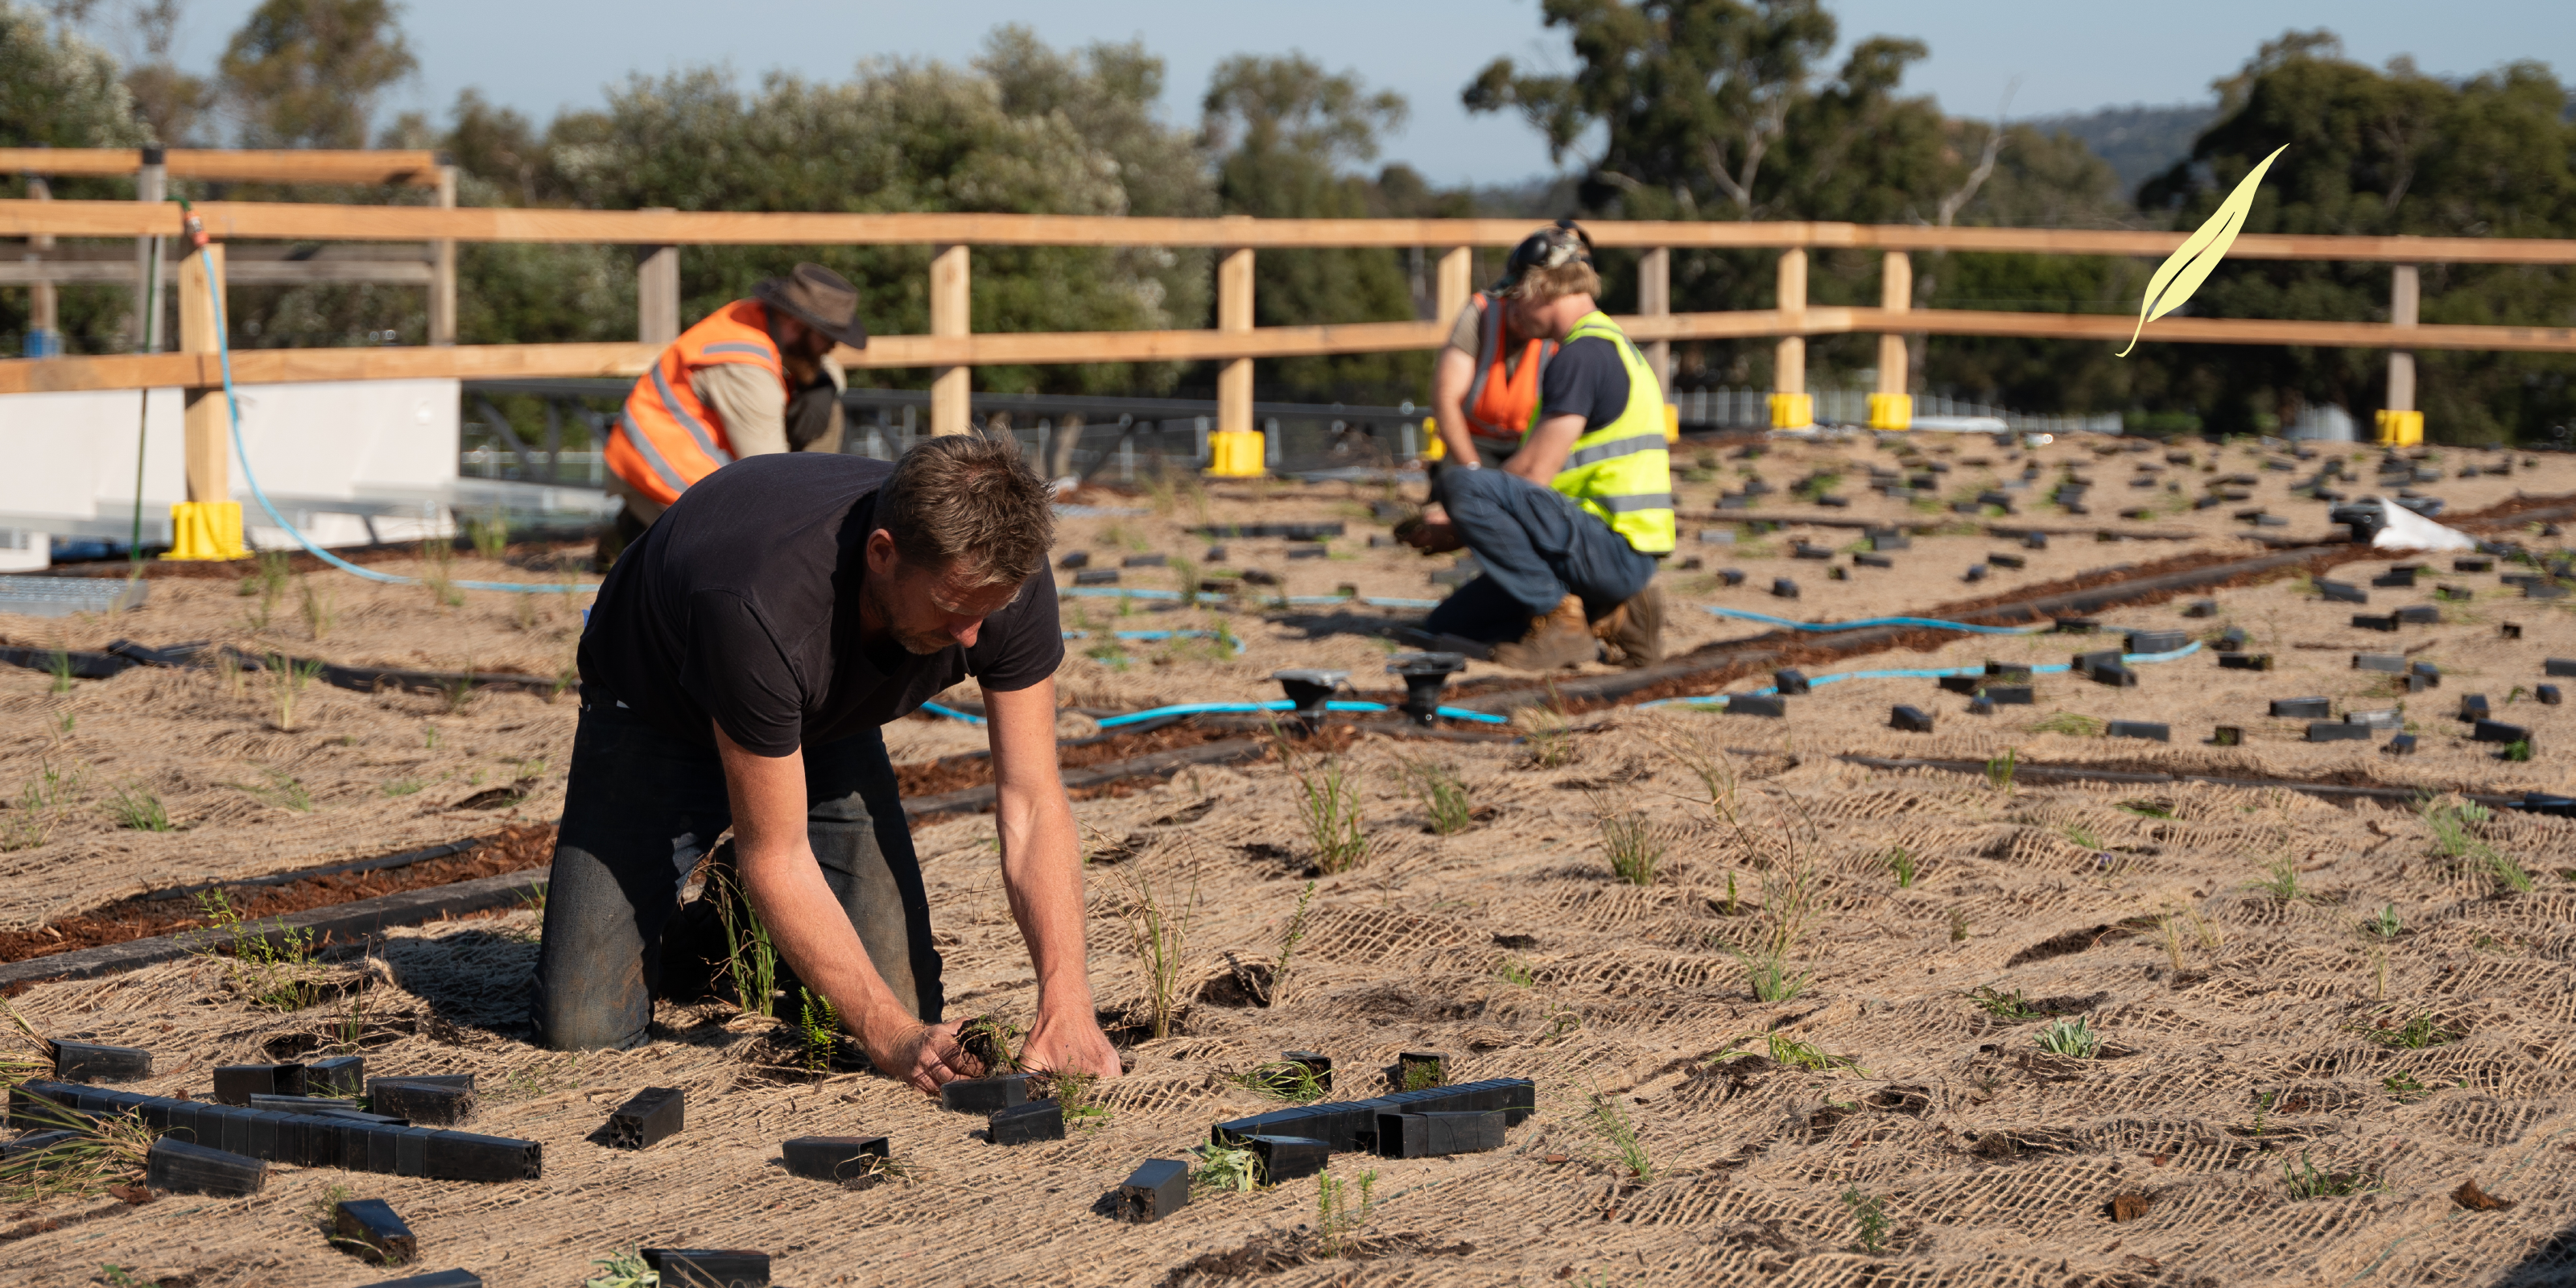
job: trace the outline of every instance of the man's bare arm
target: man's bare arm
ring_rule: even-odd
[[[1099,1028],[1087,972],[1081,858],[1073,817],[1062,787],[1057,759],[1055,689],[1051,678],[1023,690],[985,693],[987,727],[997,783],[997,819],[1004,881],[1012,913],[1029,948],[1039,985],[1038,1013],[1022,1056],[1030,1066],[1116,1078],[1122,1069],[1116,1052]]]
[[[1566,414],[1543,419],[1521,448],[1502,466],[1506,471],[1546,487],[1562,469],[1574,443],[1583,433],[1586,418],[1580,414]]]
[[[832,1003],[879,1071],[935,1095],[938,1085],[961,1076],[950,1060],[959,1058],[955,1024],[923,1025],[898,1002],[874,966],[817,863],[808,840],[806,786],[801,751],[768,758],[745,750],[716,725],[715,735],[732,809],[736,855],[745,892],[780,954],[803,982]]]
[[[1481,462],[1465,414],[1464,399],[1473,382],[1475,356],[1450,345],[1441,349],[1435,359],[1431,398],[1437,433],[1446,445],[1449,462],[1462,466]]]

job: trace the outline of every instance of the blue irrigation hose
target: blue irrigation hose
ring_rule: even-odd
[[[1979,666],[1951,668],[1915,668],[1842,672],[1810,677],[1808,683],[1813,686],[1848,680],[1942,678],[1954,676],[1986,674],[1985,667]],[[1729,696],[1766,696],[1776,694],[1776,686],[1766,686],[1738,695],[1710,695],[1664,699],[1638,704],[1640,708],[1676,705],[1703,707],[1721,706]],[[2197,652],[2203,645],[2195,641],[2180,649],[2160,653],[2123,655],[2124,663],[2151,664],[2175,661]],[[2043,664],[2027,668],[2032,675],[2071,672],[2072,664]]]
[[[1096,723],[1104,730],[1162,718],[1198,714],[1246,714],[1294,710],[1294,704],[1285,700],[1261,702],[1175,704],[1131,713],[1100,718]],[[1495,724],[1509,723],[1507,717],[1446,706],[1436,708],[1436,714],[1446,719]],[[1326,704],[1329,711],[1357,713],[1376,713],[1390,710],[1384,704],[1351,700],[1333,700]],[[919,710],[977,725],[985,723],[983,718],[954,710],[935,703],[924,703]]]
[[[284,517],[266,495],[249,460],[241,431],[240,414],[230,365],[222,280],[216,264],[200,250],[200,260],[209,277],[213,319],[232,440],[246,483],[265,514],[304,549],[339,570],[381,583],[396,585],[422,585],[422,579],[381,572],[352,563],[320,547]],[[595,584],[528,584],[466,580],[449,583],[461,589],[527,593],[590,593],[600,588]]]
[[[2019,626],[1994,626],[1906,616],[1870,618],[1838,623],[1817,623],[1801,622],[1745,610],[1703,605],[1704,610],[1719,616],[1750,621],[1807,632],[1835,632],[1882,626],[1926,627],[1992,635],[2017,635],[2041,633],[2054,629],[2053,623]]]

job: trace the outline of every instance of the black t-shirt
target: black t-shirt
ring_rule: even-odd
[[[712,746],[711,718],[746,750],[769,757],[843,738],[900,718],[970,674],[988,691],[1022,690],[1054,674],[1064,655],[1053,580],[1043,563],[1033,571],[1012,603],[986,619],[975,646],[916,657],[890,639],[872,648],[860,643],[860,590],[877,494],[893,465],[853,455],[790,453],[744,457],[692,485],[614,565],[592,609],[578,655],[587,702],[619,701],[675,736]]]
[[[1626,411],[1630,395],[1630,378],[1615,342],[1602,336],[1584,336],[1562,346],[1541,375],[1540,420],[1578,413],[1584,416],[1586,434],[1610,424]]]

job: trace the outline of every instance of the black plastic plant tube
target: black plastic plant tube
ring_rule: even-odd
[[[941,1085],[941,1106],[949,1111],[987,1114],[1028,1103],[1027,1074],[1006,1074],[998,1077],[954,1080]]]
[[[1983,691],[1983,696],[1996,705],[2020,705],[2027,706],[2035,704],[2035,688],[2027,683],[2017,684],[1988,684]]]
[[[2359,587],[2346,583],[2318,578],[2313,584],[2325,601],[2363,604],[2369,602],[2367,592]]]
[[[0,1159],[13,1158],[38,1152],[53,1144],[79,1138],[81,1133],[66,1129],[54,1129],[28,1133],[8,1142],[0,1142]]]
[[[684,1129],[685,1096],[682,1089],[663,1087],[646,1087],[612,1112],[608,1124],[611,1147],[641,1150]]]
[[[301,1097],[304,1093],[304,1066],[300,1064],[244,1064],[217,1066],[213,1071],[213,1099],[220,1104],[248,1105],[253,1095]]]
[[[229,1197],[247,1196],[261,1191],[266,1179],[266,1164],[257,1158],[183,1142],[166,1136],[156,1139],[147,1152],[146,1186],[153,1190],[171,1193],[198,1193]]]
[[[417,1259],[418,1250],[416,1234],[386,1202],[376,1199],[349,1199],[335,1204],[332,1214],[333,1244],[344,1251],[377,1263],[406,1264]]]
[[[1118,1219],[1135,1223],[1151,1223],[1171,1214],[1187,1204],[1189,1196],[1189,1178],[1186,1164],[1173,1160],[1149,1160],[1137,1168],[1118,1189],[1115,1206]]]
[[[1397,1088],[1402,1091],[1441,1086],[1447,1083],[1447,1054],[1442,1052],[1428,1051],[1400,1051],[1397,1064]]]
[[[537,1142],[452,1131],[432,1131],[426,1139],[425,1176],[434,1179],[493,1181],[533,1180],[542,1178],[542,1146]]]
[[[2542,684],[2535,687],[2535,697],[2542,705],[2555,706],[2563,704],[2563,697],[2558,685]]]
[[[1050,1097],[994,1111],[987,1120],[991,1143],[997,1145],[1014,1145],[1066,1138],[1060,1103]]]
[[[2272,670],[2272,657],[2268,654],[2231,653],[2218,654],[2219,665],[2224,669],[2267,671]]]
[[[1928,733],[1933,731],[1934,721],[1932,716],[1910,705],[1899,704],[1892,708],[1888,727],[1903,731]]]
[[[754,1250],[670,1249],[646,1248],[639,1253],[644,1261],[658,1273],[662,1288],[766,1288],[771,1282],[771,1254]]]
[[[55,1051],[55,1078],[68,1081],[131,1081],[149,1076],[152,1069],[152,1053],[142,1049],[55,1039],[52,1044]]]
[[[1490,1151],[1505,1145],[1506,1113],[1498,1110],[1390,1114],[1380,1114],[1375,1149],[1382,1156],[1392,1158],[1415,1158]]]
[[[453,1126],[470,1120],[475,1112],[476,1096],[471,1074],[430,1078],[377,1077],[368,1079],[368,1103],[372,1112],[404,1118],[412,1123],[433,1126]]]
[[[780,1151],[787,1170],[795,1176],[857,1186],[872,1184],[882,1174],[879,1167],[891,1159],[889,1138],[882,1136],[806,1136],[783,1141]]]
[[[1249,1137],[1242,1143],[1256,1155],[1262,1183],[1273,1185],[1319,1173],[1328,1165],[1332,1149],[1326,1141],[1310,1138],[1266,1135]]]
[[[1938,689],[1942,691],[1973,695],[1985,686],[1985,678],[1981,675],[1938,676],[1936,682]]]
[[[2369,740],[2375,731],[2369,726],[2336,721],[2315,721],[2308,724],[2306,740],[2315,743],[2343,740]]]
[[[2473,726],[2472,741],[2505,744],[2529,741],[2531,736],[2528,728],[2491,720],[2480,720]]]
[[[363,1093],[365,1061],[362,1055],[344,1055],[311,1062],[303,1068],[303,1094],[314,1096],[335,1096],[356,1097]]]
[[[2417,734],[2400,734],[2393,737],[2382,748],[2383,754],[2398,755],[2411,755],[2416,751],[2418,743]]]
[[[1776,718],[1786,717],[1787,711],[1785,699],[1778,695],[1741,694],[1728,696],[1723,710],[1726,714],[1762,716]]]
[[[278,1095],[253,1095],[248,1102],[248,1108],[291,1114],[319,1114],[387,1125],[409,1125],[409,1120],[399,1115],[373,1113],[359,1109],[353,1101],[336,1098]]]
[[[2127,633],[2126,652],[2132,654],[2149,654],[2170,652],[2185,647],[2190,641],[2189,633],[2177,630],[2138,630]]]
[[[2544,675],[2551,677],[2565,677],[2576,676],[2576,659],[2548,658],[2544,660]]]
[[[2105,731],[2105,737],[2141,739],[2165,742],[2170,742],[2170,728],[2168,724],[2151,722],[2122,720],[2109,722]]]
[[[484,1288],[484,1280],[472,1273],[462,1269],[449,1269],[364,1285],[361,1288]]]
[[[2329,699],[2319,696],[2287,699],[2273,699],[2269,705],[2269,715],[2276,718],[2317,720],[2327,718],[2331,713],[2331,704]]]
[[[1781,696],[1806,695],[1812,693],[1812,682],[1801,670],[1794,668],[1781,668],[1773,673],[1774,687]]]

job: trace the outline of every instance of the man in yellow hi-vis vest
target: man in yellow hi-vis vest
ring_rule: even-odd
[[[1660,660],[1664,605],[1651,579],[1677,536],[1661,387],[1651,366],[1594,302],[1600,280],[1576,231],[1561,225],[1534,234],[1513,251],[1504,280],[1495,287],[1521,335],[1554,338],[1560,346],[1542,374],[1539,403],[1518,451],[1498,470],[1467,464],[1443,471],[1436,486],[1448,521],[1415,526],[1405,538],[1426,553],[1467,547],[1485,570],[1430,614],[1428,631],[1494,643],[1493,660],[1522,669],[1545,670],[1596,660],[1606,643],[1618,662],[1635,667]]]

